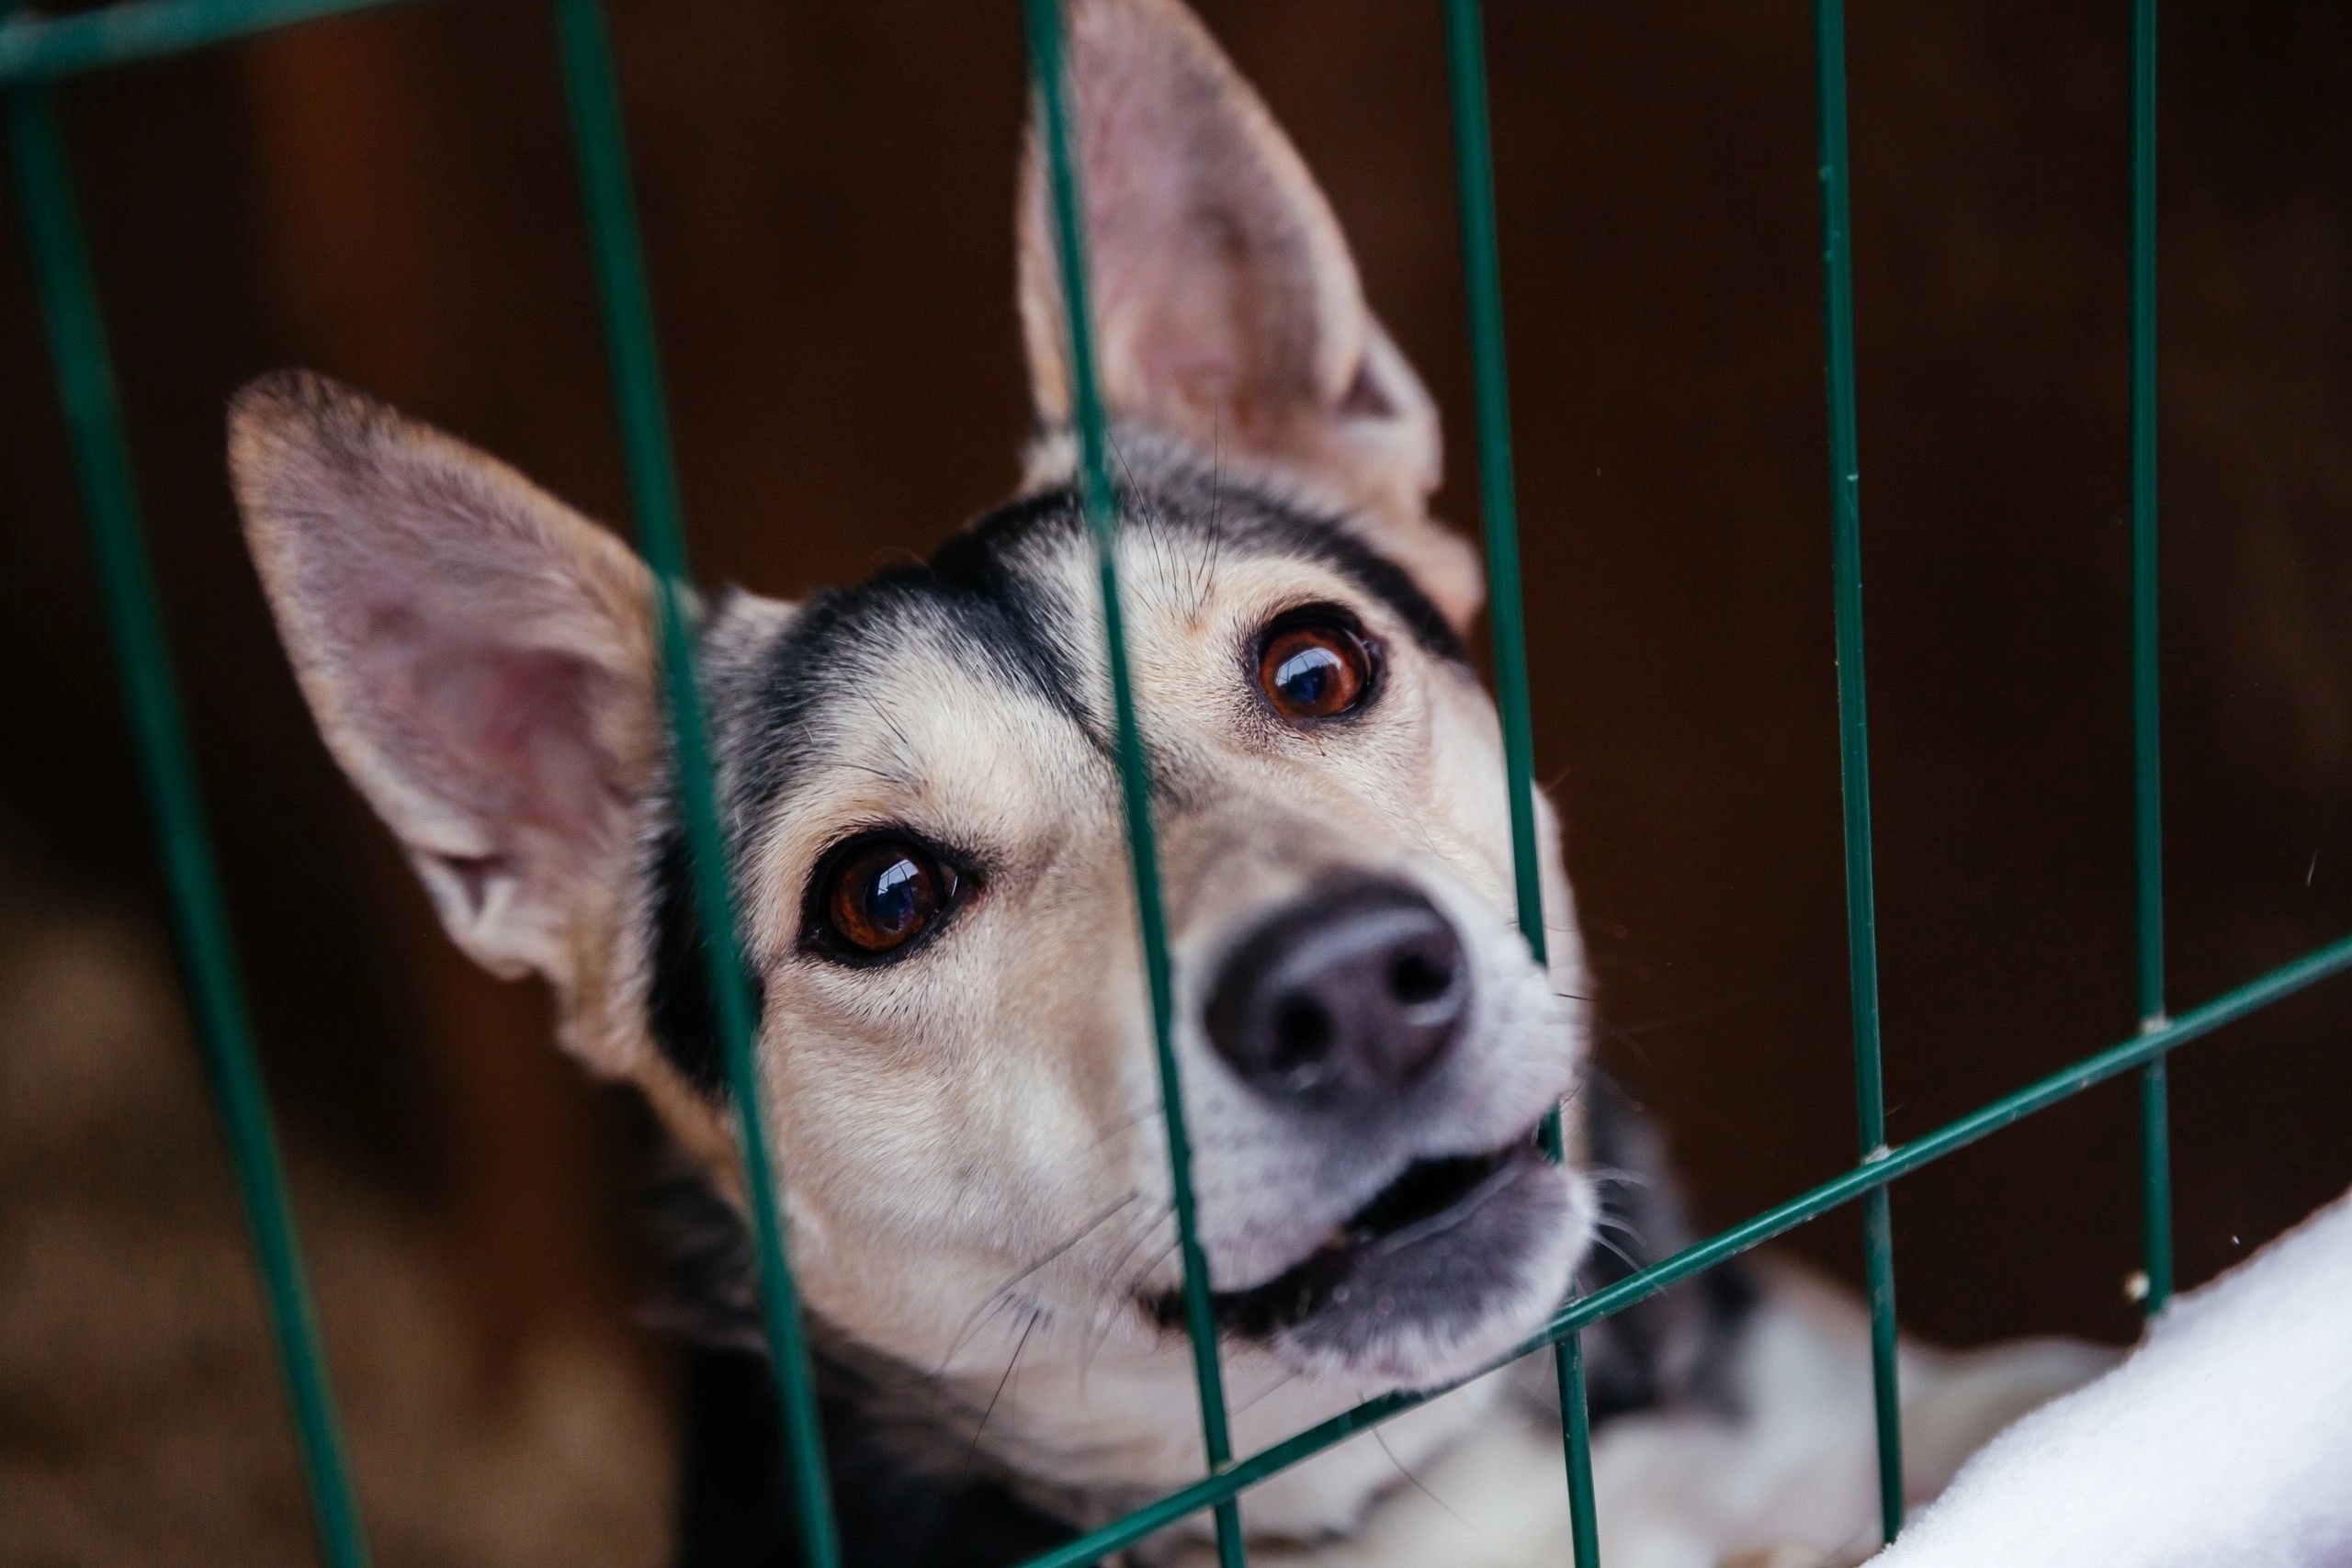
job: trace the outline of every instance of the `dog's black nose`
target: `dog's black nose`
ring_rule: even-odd
[[[1469,1011],[1470,984],[1464,956],[1452,923],[1419,890],[1394,881],[1355,880],[1315,891],[1277,911],[1240,943],[1217,977],[1205,1014],[1207,1032],[1219,1052],[1246,1080],[1272,1095],[1322,1100],[1393,1093],[1429,1070],[1458,1037]]]

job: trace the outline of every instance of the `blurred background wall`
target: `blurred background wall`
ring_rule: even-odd
[[[645,1135],[628,1108],[557,1059],[537,994],[476,975],[444,943],[390,842],[326,761],[283,665],[236,534],[220,453],[224,399],[262,369],[303,363],[371,389],[505,457],[591,513],[625,524],[624,491],[545,8],[517,0],[451,0],[347,19],[73,85],[62,96],[173,632],[305,1221],[389,1237],[321,1288],[341,1371],[369,1353],[382,1279],[411,1269],[439,1304],[401,1317],[453,1402],[382,1420],[507,1422],[519,1492],[639,1498],[625,1556],[659,1551],[662,1361],[633,1317],[644,1286],[627,1212]],[[1851,1162],[1808,27],[1794,0],[1663,8],[1494,0],[1490,48],[1541,773],[1561,802],[1601,990],[1605,1060],[1668,1125],[1704,1221],[1727,1222]],[[1889,1094],[1899,1139],[2131,1032],[2125,257],[2127,7],[1913,0],[1850,19],[1864,523]],[[1012,6],[616,0],[613,6],[691,530],[702,572],[788,596],[921,550],[1008,490],[1027,418],[1012,307],[1009,205],[1023,81]],[[2314,0],[2177,0],[2165,7],[2162,249],[2167,868],[2174,1003],[2188,1006],[2352,926],[2352,8]],[[157,946],[158,891],[19,244],[0,246],[0,936],[43,1004],[9,1010],[9,1054],[66,1064],[125,1031],[185,1054]],[[1425,0],[1204,0],[1202,8],[1317,170],[1356,245],[1374,302],[1453,418],[1445,514],[1477,518],[1438,7]],[[2133,1091],[2119,1083],[2005,1134],[1897,1189],[1901,1309],[1917,1329],[1959,1341],[2043,1328],[2127,1337],[2138,1228]],[[79,1314],[156,1289],[153,1237],[109,1261],[23,1250],[54,1215],[186,1183],[223,1259],[237,1245],[213,1142],[81,1099],[0,1197],[0,1455],[14,1478],[92,1474],[96,1443],[28,1346],[89,1341],[75,1377],[122,1380],[143,1326]],[[2352,1179],[2352,990],[2338,983],[2192,1048],[2174,1068],[2178,1234],[2184,1283],[2210,1275]],[[251,1302],[226,1284],[212,1375],[274,1398]],[[389,1438],[360,1442],[363,1491],[443,1487]],[[299,1550],[300,1514],[274,1434],[254,1472]],[[1851,1274],[1857,1242],[1841,1216],[1792,1244]],[[94,990],[46,944],[93,930]],[[118,1087],[196,1080],[131,1052]],[[630,1432],[600,1472],[563,1435]],[[600,1372],[547,1383],[549,1344]],[[421,1503],[412,1556],[445,1551]],[[153,1460],[147,1507],[173,1518]]]

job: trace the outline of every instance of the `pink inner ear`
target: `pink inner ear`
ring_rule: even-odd
[[[594,718],[594,705],[605,683],[591,662],[567,652],[507,645],[428,627],[408,604],[377,606],[364,641],[381,662],[383,679],[375,683],[391,710],[384,716],[414,747],[403,761],[421,785],[503,840],[513,828],[527,824],[581,841],[602,836],[612,799]]]
[[[413,678],[417,699],[459,758],[478,770],[492,800],[503,799],[509,818],[526,819],[571,838],[591,838],[603,827],[606,800],[588,703],[595,676],[583,661],[565,654],[483,647],[455,649],[417,665]]]

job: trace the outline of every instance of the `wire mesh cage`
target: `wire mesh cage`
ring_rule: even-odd
[[[1881,1060],[1842,5],[1814,0],[1816,116],[1839,745],[1858,1159],[1850,1168],[1612,1284],[1565,1303],[1541,1332],[1477,1376],[1534,1353],[1555,1359],[1567,1473],[1571,1553],[1581,1568],[1600,1562],[1579,1333],[1693,1275],[1847,1203],[1861,1209],[1874,1389],[1881,1526],[1891,1541],[1903,1525],[1904,1495],[1890,1189],[1897,1179],[2108,1079],[2136,1074],[2140,1093],[2144,1309],[2159,1312],[2174,1290],[2165,1059],[2173,1049],[2352,966],[2352,937],[2177,1015],[2165,1005],[2157,619],[2156,4],[2132,0],[2131,167],[2132,684],[2139,1032],[1923,1135],[1891,1144]],[[5,91],[15,182],[119,675],[146,785],[185,972],[290,1396],[322,1554],[340,1568],[368,1561],[364,1525],[348,1474],[148,556],[96,288],[51,97],[53,84],[79,74],[343,12],[388,0],[131,0],[67,16],[0,20],[0,88]],[[655,609],[678,787],[702,928],[728,937],[707,943],[708,979],[756,1246],[763,1323],[784,1423],[802,1561],[815,1567],[840,1561],[808,1352],[754,1052],[756,1021],[694,655],[692,588],[613,53],[601,0],[553,0],[556,37],[639,542],[657,582]],[[1064,67],[1058,0],[1023,0],[1063,276],[1080,496],[1094,545],[1116,751],[1205,1461],[1201,1479],[1033,1560],[1030,1568],[1096,1562],[1202,1512],[1212,1515],[1220,1562],[1248,1561],[1238,1500],[1248,1488],[1448,1391],[1430,1388],[1379,1396],[1255,1453],[1235,1454],[1231,1441],[1207,1270],[1198,1240],[1175,1040],[1174,995],[1154,829],[1145,716],[1137,711],[1122,620],[1117,493],[1095,363],[1079,163]],[[1498,705],[1502,726],[1519,930],[1540,963],[1544,939],[1484,37],[1478,0],[1443,0]],[[1558,1111],[1545,1128],[1546,1153],[1560,1157]]]

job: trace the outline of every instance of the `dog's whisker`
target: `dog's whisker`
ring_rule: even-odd
[[[1100,1148],[1114,1137],[1130,1131],[1159,1113],[1160,1105],[1155,1100],[1112,1124],[1089,1148],[1090,1153]]]
[[[1111,1285],[1137,1249],[1149,1241],[1160,1221],[1173,1214],[1173,1202],[1164,1202],[1124,1221],[1133,1233],[1098,1278],[1092,1298],[1093,1304],[1088,1328],[1090,1337],[1098,1333],[1106,1339],[1124,1307],[1128,1304],[1123,1294],[1113,1290]],[[1085,1353],[1091,1360],[1091,1348]],[[1084,1370],[1081,1366],[1081,1387]]]
[[[1592,1239],[1594,1245],[1605,1248],[1632,1269],[1638,1271],[1643,1265],[1633,1255],[1600,1232],[1600,1227],[1596,1225]]]
[[[959,1328],[938,1370],[943,1376],[955,1357],[997,1306],[1008,1299],[1018,1285],[1073,1249],[1093,1232],[1141,1195],[1139,1190],[1131,1190],[1049,1251],[1029,1263],[989,1292]]]
[[[1233,1407],[1231,1414],[1238,1416],[1299,1379],[1303,1374],[1295,1369],[1286,1371],[1242,1403]]]
[[[1115,1289],[1104,1292],[1102,1299],[1110,1309],[1100,1320],[1100,1333],[1091,1337],[1082,1350],[1080,1372],[1081,1388],[1092,1360],[1116,1325],[1120,1308],[1132,1303],[1138,1289],[1180,1247],[1182,1239],[1171,1239],[1143,1266]]]
[[[1046,1314],[1041,1308],[1032,1311],[1003,1373],[999,1380],[976,1427],[967,1457],[965,1468],[967,1473],[972,1470],[985,1428],[1010,1382],[1035,1329]]]
[[[1160,1219],[1172,1215],[1174,1203],[1170,1201],[1158,1205],[1147,1214],[1136,1228],[1136,1234],[1109,1263],[1103,1271],[1102,1279],[1105,1285],[1118,1277],[1126,1263],[1151,1236]]]
[[[1439,1508],[1475,1534],[1484,1537],[1486,1533],[1438,1496],[1403,1464],[1388,1443],[1385,1433],[1377,1427],[1373,1427],[1371,1432],[1384,1454],[1400,1476]]]
[[[1613,1037],[1630,1040],[1644,1035],[1670,1030],[1736,1009],[1748,1007],[1793,992],[1794,987],[1781,985],[1752,987],[1718,1000],[1697,1005],[1651,1019],[1606,1026],[1604,1032]]]

